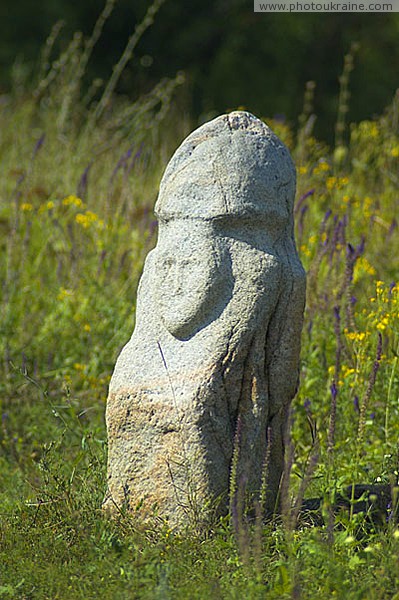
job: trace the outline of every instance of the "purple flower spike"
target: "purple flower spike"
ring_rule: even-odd
[[[45,137],[45,133],[43,133],[38,140],[35,145],[34,148],[32,155],[32,159],[34,158],[42,146],[44,142],[46,135]]]
[[[390,237],[395,229],[397,228],[398,224],[396,218],[393,218],[393,219],[388,232],[388,237]]]
[[[360,413],[359,397],[356,394],[353,400],[353,402],[354,408],[357,413]]]
[[[337,397],[338,393],[338,389],[335,382],[333,382],[330,387],[330,391],[333,399],[335,401]]]
[[[340,322],[340,308],[339,306],[335,306],[333,310],[335,319],[338,321],[336,322]]]
[[[80,198],[84,198],[86,194],[87,190],[88,182],[88,177],[90,169],[91,169],[92,163],[90,163],[85,169],[79,181],[77,189],[77,196]]]
[[[352,244],[348,243],[347,246],[347,253],[348,257],[352,257],[355,253],[355,250]]]
[[[136,163],[140,158],[144,148],[144,144],[142,141],[139,148],[131,161],[130,165],[128,165],[126,174],[129,175]]]
[[[352,295],[350,299],[351,306],[352,305],[353,305],[357,303],[357,299],[356,297]]]
[[[305,200],[311,196],[315,193],[315,189],[313,188],[308,191],[301,196],[295,206],[294,211],[296,214]]]

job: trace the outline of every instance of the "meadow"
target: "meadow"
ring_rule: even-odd
[[[296,234],[301,258],[308,274],[308,294],[302,345],[301,384],[292,409],[292,426],[283,485],[283,514],[271,522],[221,519],[211,531],[174,532],[159,517],[151,527],[141,524],[138,515],[121,514],[118,520],[108,520],[100,510],[104,493],[107,444],[104,417],[107,387],[117,355],[134,328],[136,290],[144,259],[156,240],[156,223],[152,212],[161,175],[173,151],[194,126],[174,98],[184,77],[161,81],[150,93],[134,102],[114,96],[115,79],[123,68],[123,60],[102,92],[98,81],[88,90],[80,85],[91,47],[77,35],[57,60],[50,60],[52,40],[48,41],[35,86],[25,87],[21,72],[15,70],[13,91],[0,97],[0,152],[2,175],[0,182],[1,319],[0,440],[0,598],[135,598],[146,599],[292,598],[399,599],[399,530],[397,525],[399,401],[399,330],[398,237],[399,95],[380,117],[353,125],[346,124],[350,55],[344,69],[334,145],[330,147],[312,136],[312,84],[307,87],[303,112],[298,127],[272,119],[264,119],[290,148],[297,167]],[[392,488],[392,500],[378,518],[367,510],[359,512],[355,484],[386,484]],[[314,523],[299,513],[303,498],[321,497],[320,519]],[[349,489],[348,508],[334,512],[335,499]]]

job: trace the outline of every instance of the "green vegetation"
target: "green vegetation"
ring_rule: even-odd
[[[380,113],[389,102],[397,85],[397,65],[399,61],[399,13],[393,13],[274,13],[254,14],[252,3],[247,0],[193,0],[189,2],[161,0],[159,12],[152,28],[147,31],[118,84],[117,91],[136,99],[137,90],[149,90],[164,76],[172,77],[183,69],[190,84],[184,91],[185,106],[194,116],[221,113],[242,104],[255,114],[283,114],[295,123],[301,108],[298,101],[307,80],[316,82],[315,107],[317,116],[316,127],[317,136],[330,141],[338,102],[338,78],[342,68],[342,58],[354,41],[359,43],[351,86],[350,120],[359,121]],[[64,51],[73,32],[78,30],[87,36],[104,5],[108,5],[110,14],[89,65],[86,80],[87,85],[97,77],[106,81],[127,39],[144,16],[151,0],[88,0],[81,2],[66,0],[41,0],[39,12],[32,0],[1,0],[0,19],[3,26],[0,41],[0,90],[10,84],[13,68],[29,65],[27,73],[31,73],[53,24],[58,21],[60,30],[56,42],[56,49]]]
[[[156,240],[152,212],[162,168],[190,127],[173,108],[172,93],[181,80],[164,81],[134,105],[110,96],[95,105],[82,95],[79,78],[86,60],[83,50],[72,45],[60,66],[44,70],[34,94],[18,89],[1,99],[0,116],[2,177],[0,181],[1,310],[0,447],[0,598],[185,598],[298,598],[399,599],[399,531],[396,522],[399,408],[399,286],[395,284],[399,251],[397,230],[399,141],[399,97],[379,119],[350,127],[350,143],[345,145],[345,76],[335,146],[330,149],[311,136],[311,87],[297,132],[281,122],[268,122],[290,147],[298,167],[297,236],[301,256],[308,273],[308,300],[303,338],[301,389],[293,405],[292,441],[288,446],[282,518],[270,524],[239,522],[234,529],[227,516],[211,532],[197,531],[176,534],[161,520],[150,528],[140,524],[138,515],[121,515],[118,522],[106,520],[100,509],[105,489],[106,436],[104,414],[107,385],[115,359],[133,329],[135,293],[144,257]],[[332,514],[336,495],[352,484],[385,482],[393,486],[394,500],[381,521],[358,511],[354,497],[349,498],[350,510]],[[304,497],[321,496],[324,524],[311,526],[302,519],[296,524],[297,509]]]

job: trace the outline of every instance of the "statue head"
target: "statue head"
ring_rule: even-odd
[[[239,111],[218,117],[202,126],[189,135],[177,150],[168,164],[161,182],[159,196],[154,210],[161,223],[177,218],[211,221],[219,218],[260,219],[265,222],[265,231],[286,228],[292,229],[292,212],[296,181],[294,164],[286,147],[266,124],[247,112]]]
[[[188,136],[172,157],[163,176],[155,209],[159,222],[159,239],[155,254],[157,280],[155,284],[157,305],[162,322],[170,333],[180,339],[187,339],[210,322],[218,313],[218,298],[228,298],[228,282],[232,280],[231,263],[226,239],[235,228],[241,236],[245,235],[247,244],[263,248],[272,247],[276,239],[292,234],[293,224],[292,210],[295,191],[295,169],[286,147],[264,123],[248,112],[234,112],[207,123]],[[226,240],[220,243],[222,236]]]

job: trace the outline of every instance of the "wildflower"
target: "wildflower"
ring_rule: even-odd
[[[367,333],[363,332],[351,332],[346,328],[345,327],[344,333],[346,338],[351,341],[356,342],[362,342],[365,338]]]
[[[356,371],[354,368],[350,368],[344,365],[341,368],[342,372],[342,376],[345,378],[348,377],[353,374],[357,372]]]
[[[53,209],[55,205],[53,201],[48,201],[46,205],[46,207],[48,210],[52,210]]]
[[[313,170],[313,174],[317,175],[318,174],[330,170],[330,166],[325,159],[321,159],[317,165]]]
[[[380,280],[377,280],[375,284],[377,290],[381,290],[384,286],[384,282]]]
[[[337,178],[335,177],[328,177],[326,183],[326,185],[328,190],[331,190],[335,187],[337,182]]]
[[[26,202],[21,204],[21,210],[25,212],[29,212],[33,210],[33,205],[30,203]]]
[[[298,173],[301,175],[303,175],[307,173],[308,169],[306,166],[300,166],[298,169]]]
[[[73,295],[73,291],[72,290],[61,287],[60,290],[60,291],[57,297],[58,300],[63,301],[65,298],[70,297]]]
[[[376,325],[376,328],[380,331],[384,331],[388,325],[389,324],[389,320],[388,316],[384,316]]]
[[[399,157],[399,146],[394,147],[391,151],[391,156],[396,158]]]
[[[330,387],[330,390],[333,401],[335,401],[338,394],[338,390],[336,385],[335,382],[333,382]]]
[[[370,133],[370,137],[374,137],[372,138],[378,137],[379,132],[378,129],[377,125],[374,123],[373,123],[370,128],[369,133]]]
[[[84,324],[83,329],[85,332],[89,332],[91,331],[91,327],[87,322],[86,324]]]
[[[94,222],[98,221],[98,216],[94,213],[91,211],[87,211],[84,213],[80,213],[76,214],[75,219],[76,223],[77,223],[86,229],[90,227]]]
[[[78,197],[74,195],[70,195],[63,199],[62,204],[65,206],[70,206],[72,205],[78,207],[83,207],[84,205],[82,200]]]
[[[73,367],[74,367],[75,370],[80,371],[84,371],[85,369],[85,365],[81,363],[74,363]]]
[[[357,260],[354,267],[354,281],[357,282],[361,274],[364,273],[370,275],[375,275],[376,273],[375,269],[374,268],[367,259],[363,256],[362,256],[357,259]]]
[[[338,178],[334,176],[330,177],[328,177],[326,181],[326,185],[328,190],[332,190],[333,188],[340,189],[345,186],[349,183],[349,181],[348,177],[344,177]]]

